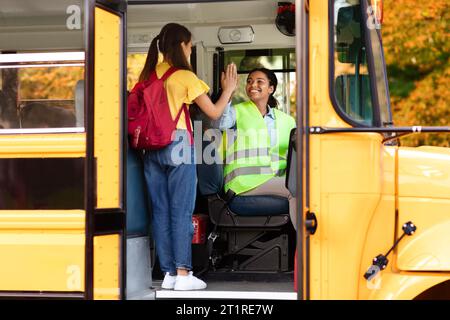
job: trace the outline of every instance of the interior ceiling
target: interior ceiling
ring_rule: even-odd
[[[211,24],[219,24],[223,25],[240,23],[244,25],[259,23],[266,23],[274,21],[277,13],[277,5],[278,1],[270,0],[260,0],[256,1],[238,1],[199,3],[188,3],[145,5],[128,5],[128,25],[137,27],[142,26],[160,25],[170,22],[174,22],[191,25],[196,24],[206,25]]]

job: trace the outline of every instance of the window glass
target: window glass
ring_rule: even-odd
[[[84,179],[80,179],[84,174],[85,161],[81,158],[14,158],[12,159],[0,159],[0,210],[63,209],[84,209]]]
[[[374,110],[367,61],[367,53],[365,42],[365,25],[361,13],[361,7],[358,1],[351,1],[351,3],[341,0],[335,0],[334,5],[334,88],[335,95],[339,109],[345,113],[352,120],[367,126],[375,126]]]
[[[377,16],[378,10],[366,0],[335,0],[334,6],[334,89],[338,107],[353,120],[364,125],[373,126],[386,126],[392,124],[392,120],[385,63],[380,30],[381,26]]]
[[[147,55],[147,53],[133,53],[127,55],[127,91],[131,91],[135,84],[138,82],[139,76],[144,66]]]
[[[84,127],[84,46],[85,42],[84,23],[84,0],[3,0],[0,9],[0,129],[11,129]]]
[[[224,57],[224,65],[234,62],[238,68],[239,85],[234,95],[232,103],[235,104],[248,100],[245,88],[248,72],[254,68],[263,67],[273,70],[277,77],[278,82],[277,89],[274,96],[279,102],[279,109],[294,116],[296,113],[296,97],[295,90],[296,84],[295,61],[295,49],[280,49],[244,50],[226,51]]]
[[[368,32],[369,38],[373,59],[378,101],[380,108],[380,113],[382,125],[388,125],[392,124],[392,117],[389,96],[387,76],[386,71],[385,62],[380,29],[376,23],[368,23]],[[372,20],[376,18],[376,14],[373,14],[370,16]],[[365,10],[371,13],[375,12],[370,8]]]
[[[4,54],[0,55],[0,72],[2,81],[0,87],[0,129],[56,128],[65,128],[84,127],[84,52],[61,52],[57,53],[36,53]]]

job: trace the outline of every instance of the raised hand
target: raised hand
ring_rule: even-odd
[[[238,83],[237,69],[236,64],[232,63],[227,65],[225,72],[222,72],[221,77],[221,85],[223,92],[229,93],[230,97],[237,87]]]

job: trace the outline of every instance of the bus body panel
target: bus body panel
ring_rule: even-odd
[[[60,291],[71,292],[84,290],[85,236],[85,213],[81,210],[16,210],[10,211],[2,210],[0,214],[0,255],[2,259],[0,270],[0,290],[5,291]]]
[[[359,135],[314,136],[311,140],[311,211],[315,213],[318,219],[318,230],[311,238],[311,298],[328,299],[353,299],[357,297],[358,280],[355,276],[359,271],[362,252],[367,230],[373,215],[381,200],[381,178],[382,173],[380,164],[382,157],[380,147],[380,136],[376,134],[367,134],[364,139]],[[340,276],[335,276],[335,272],[340,272]],[[384,232],[393,232],[393,228]],[[320,160],[316,161],[317,156]]]
[[[415,148],[401,147],[399,150],[399,197],[413,197],[443,199],[450,199],[450,149],[439,147],[421,147]],[[448,211],[450,218],[450,209]]]
[[[86,137],[85,133],[72,133],[60,134],[48,133],[46,134],[31,134],[27,135],[23,134],[13,135],[0,135],[0,157],[3,158],[80,158],[85,157],[86,147]]]
[[[96,225],[93,231],[93,299],[120,299],[123,286],[123,273],[125,269],[123,257],[125,253],[123,243],[125,219],[124,212],[123,187],[122,189],[124,160],[123,145],[123,125],[124,107],[122,99],[124,94],[122,84],[122,47],[123,43],[122,32],[123,17],[115,12],[96,6],[94,10],[95,21],[94,34],[95,45],[94,66],[94,140],[95,192],[93,217],[94,221],[102,215],[110,216],[114,215],[123,222],[107,222],[102,226]]]
[[[448,148],[429,147],[407,148],[402,146],[399,150],[399,178],[399,196],[398,201],[399,205],[398,226],[397,233],[399,237],[403,233],[402,226],[405,222],[412,221],[417,227],[416,232],[399,243],[397,267],[402,270],[427,271],[450,271],[450,257],[447,244],[450,243],[450,233],[448,232],[450,224],[450,152]]]
[[[412,235],[407,237],[400,242],[398,249],[398,258],[397,265],[400,270],[423,271],[450,271],[450,257],[449,253],[450,233],[450,199],[420,198],[405,198],[399,197],[399,209],[398,228],[397,233],[399,236],[403,233],[402,228],[403,223],[411,221],[417,226],[416,232]]]
[[[121,248],[120,243],[120,235],[108,235],[106,236],[98,236],[94,237],[94,299],[105,300],[116,299],[120,299],[120,271],[121,267],[120,260],[120,252]]]
[[[121,125],[120,80],[120,29],[119,29],[121,21],[119,16],[100,8],[95,8],[95,95],[94,110],[95,114],[94,125],[94,154],[97,164],[97,208],[117,208],[121,206],[120,191],[120,162],[121,148],[120,143],[122,140],[120,123]]]

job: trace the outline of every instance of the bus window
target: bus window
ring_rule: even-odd
[[[0,55],[0,70],[2,77],[1,93],[0,101],[2,112],[0,116],[0,125],[4,129],[53,128],[84,127],[83,114],[84,105],[83,92],[84,66],[84,52],[61,52],[59,53],[36,53],[6,54]]]
[[[274,95],[280,104],[279,108],[283,111],[295,117],[296,111],[296,99],[295,88],[296,84],[295,71],[295,48],[287,49],[235,50],[224,52],[224,65],[234,62],[238,66],[239,86],[234,95],[233,100],[233,105],[243,101],[248,100],[245,89],[246,82],[249,71],[255,68],[264,67],[275,71],[278,81],[277,91]]]
[[[367,58],[367,52],[365,42],[365,25],[361,13],[361,7],[358,0],[356,5],[341,1],[334,1],[335,16],[334,37],[334,88],[335,98],[339,109],[346,117],[355,122],[362,125],[371,126],[375,125],[374,114],[368,69]]]
[[[84,51],[85,38],[84,29],[84,0],[61,0],[49,5],[48,1],[38,0],[23,0],[19,1],[5,0],[0,11],[0,129],[7,130],[23,129],[32,130],[38,127],[41,133],[43,128],[51,128],[50,132],[55,132],[55,128],[84,128],[84,64],[85,60]],[[78,129],[72,131],[82,131]]]
[[[131,53],[127,55],[127,91],[131,91],[134,86],[138,81],[139,77],[141,71],[144,66],[147,54],[147,52],[143,53]]]

